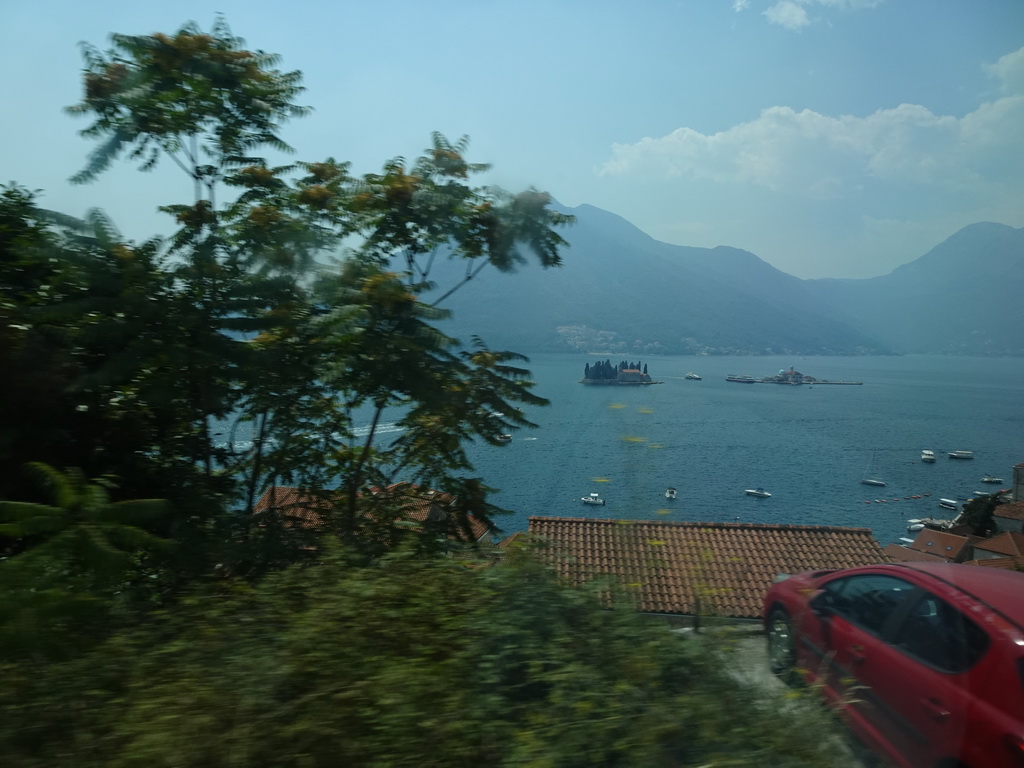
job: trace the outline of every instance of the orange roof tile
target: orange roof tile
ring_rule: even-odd
[[[614,577],[630,589],[640,611],[656,613],[713,615],[742,618],[759,618],[765,593],[776,574],[835,569],[889,561],[869,529],[816,526],[611,520],[605,519],[530,517],[528,533],[542,544],[538,551],[565,579],[578,584],[600,576]]]
[[[982,550],[1011,557],[1018,556],[1024,556],[1024,533],[1014,531],[996,535],[990,538],[979,541],[974,544],[974,550]]]
[[[883,551],[896,562],[947,562],[946,559],[937,555],[912,549],[895,543],[886,546]]]
[[[967,537],[953,534],[929,528],[925,528],[917,533],[913,543],[909,545],[910,549],[937,555],[945,560],[956,561],[965,551],[969,544]]]
[[[993,516],[1007,519],[1020,520],[1024,520],[1024,501],[1017,501],[996,506],[993,512]]]

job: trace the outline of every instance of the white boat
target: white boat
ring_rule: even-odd
[[[956,450],[948,453],[948,457],[951,459],[974,459],[973,451]]]
[[[981,483],[1000,484],[1004,482],[1003,478],[986,475],[981,478]]]
[[[676,499],[677,495],[677,490],[673,487],[668,487],[665,491],[664,495],[668,499]]]
[[[594,493],[590,493],[589,496],[582,497],[581,500],[584,504],[589,505],[596,505],[605,506],[605,500],[600,498],[598,493]]]
[[[919,523],[912,523],[908,524],[907,529],[908,532],[914,532],[922,530],[926,527],[923,523],[917,522]]]
[[[940,498],[938,503],[940,507],[952,510],[959,510],[959,503],[955,500],[943,498]]]
[[[934,452],[926,449],[921,451],[921,461],[928,463],[934,463],[936,459]]]
[[[702,380],[701,376],[693,372],[689,372],[685,374],[684,378],[690,380]]]
[[[771,496],[771,494],[760,487],[755,489],[746,489],[745,492],[748,495],[761,498],[766,498]]]
[[[500,434],[495,436],[496,441],[504,443],[512,441],[512,436],[509,434]]]

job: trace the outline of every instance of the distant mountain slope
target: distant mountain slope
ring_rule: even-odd
[[[810,291],[835,308],[836,315],[853,324],[867,334],[877,336],[896,351],[911,353],[945,353],[983,355],[1024,355],[1024,230],[989,222],[967,226],[913,262],[901,266],[888,275],[864,280],[808,280]]]
[[[712,249],[677,246],[656,241],[620,217],[587,204],[567,211],[577,216],[577,224],[562,233],[572,246],[564,252],[564,267],[545,271],[532,263],[509,275],[488,269],[442,304],[455,313],[447,328],[454,335],[478,334],[494,347],[528,351],[581,351],[685,354],[853,354],[886,352],[886,346],[835,314],[819,291],[811,290],[806,282],[780,272],[749,252],[723,246]],[[446,262],[431,275],[441,287],[450,285],[462,270],[456,262]]]

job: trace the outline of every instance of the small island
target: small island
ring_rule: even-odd
[[[611,365],[610,359],[593,365],[586,364],[583,378],[579,382],[588,385],[617,385],[632,386],[656,384],[661,382],[652,380],[647,371],[647,365],[640,362],[635,363],[622,361],[616,366]]]
[[[862,381],[830,380],[824,380],[800,373],[792,367],[787,371],[781,369],[777,375],[757,378],[747,375],[740,375],[730,374],[725,377],[727,381],[742,383],[770,383],[788,385],[816,384],[827,385],[863,385]]]

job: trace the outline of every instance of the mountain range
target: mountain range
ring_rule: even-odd
[[[865,279],[800,279],[780,271],[748,251],[725,246],[701,248],[668,244],[653,239],[623,218],[588,204],[559,210],[575,215],[576,224],[560,232],[571,245],[563,254],[563,267],[544,270],[530,261],[512,274],[488,268],[442,303],[453,315],[441,328],[460,339],[477,334],[493,348],[527,352],[568,351],[606,354],[813,355],[907,354],[1024,355],[1024,230],[987,222],[967,226],[919,258],[883,276]],[[457,281],[464,268],[456,261],[441,260],[430,274],[441,290]]]

